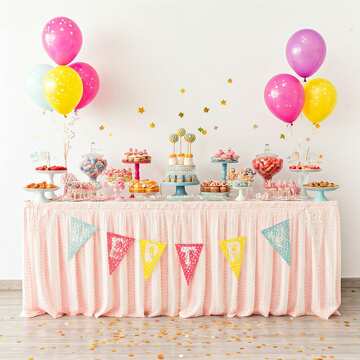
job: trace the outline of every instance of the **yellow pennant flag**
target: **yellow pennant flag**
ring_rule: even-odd
[[[246,236],[241,236],[232,239],[224,240],[220,241],[220,247],[223,253],[229,264],[231,269],[237,278],[239,278],[244,255],[244,252],[246,240]]]
[[[152,273],[160,258],[166,246],[165,243],[149,240],[141,240],[140,243],[141,254],[141,258],[143,263],[144,279],[146,280],[150,278]]]

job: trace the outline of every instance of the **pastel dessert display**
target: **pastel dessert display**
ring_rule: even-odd
[[[106,169],[107,165],[107,160],[100,154],[91,151],[90,153],[85,154],[82,156],[82,160],[80,164],[80,169],[83,173],[89,177],[90,181],[95,182],[97,181],[98,176],[102,174]]]
[[[325,192],[334,191],[338,189],[339,187],[338,185],[332,182],[326,181],[318,181],[316,182],[311,182],[307,184],[304,184],[304,188],[309,191],[313,191],[315,192],[315,196],[314,201],[319,202],[329,201],[325,195]]]
[[[271,153],[270,150],[269,144],[266,144],[264,153],[257,155],[255,159],[253,159],[252,163],[253,167],[258,174],[264,178],[265,183],[272,180],[273,176],[280,172],[283,166],[283,160],[276,154]]]
[[[72,201],[93,201],[97,200],[97,191],[98,187],[95,182],[82,182],[77,179],[72,173],[68,173],[62,176],[62,182],[64,186],[64,191],[62,195],[59,200]]]
[[[229,148],[229,149],[225,151],[221,149],[218,150],[211,158],[211,162],[216,163],[222,163],[221,180],[226,181],[228,178],[228,164],[231,163],[237,163],[239,158],[239,155],[233,150]]]
[[[146,194],[151,194],[158,193],[160,190],[158,183],[154,180],[145,179],[143,180],[132,180],[130,183],[129,188],[129,192],[131,193]]]
[[[46,197],[44,193],[51,192],[58,189],[59,188],[55,185],[51,183],[47,183],[45,180],[44,182],[27,184],[24,188],[26,191],[34,193],[36,197],[36,201],[39,202],[47,202],[51,200],[51,198]]]
[[[201,183],[200,187],[200,191],[203,193],[229,193],[230,189],[230,186],[225,181],[211,180],[206,180]]]
[[[182,128],[177,130],[177,132],[169,136],[169,141],[172,145],[172,151],[169,155],[168,168],[166,175],[161,184],[164,186],[175,186],[176,190],[175,194],[169,198],[182,198],[188,196],[184,186],[198,185],[199,181],[195,172],[195,166],[193,160],[193,155],[191,149],[192,144],[196,141],[196,136],[190,133],[186,133],[185,129]],[[185,153],[183,152],[182,143],[182,137],[188,145]],[[177,143],[179,143],[178,152],[177,149]]]
[[[257,200],[270,201],[283,200],[287,201],[294,200],[299,200],[300,191],[300,187],[293,181],[285,182],[287,181],[281,181],[277,182],[266,182],[265,189],[264,193],[259,193],[255,196]]]
[[[136,180],[140,180],[140,164],[150,164],[151,162],[151,156],[146,149],[142,150],[140,150],[131,148],[126,152],[125,152],[123,157],[122,162],[126,164],[134,164],[135,169],[134,174],[134,179]]]

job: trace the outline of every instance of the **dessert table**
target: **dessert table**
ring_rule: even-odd
[[[108,202],[75,202],[25,203],[25,225],[23,303],[23,316],[31,317],[46,313],[57,318],[65,314],[71,315],[131,317],[156,316],[160,315],[190,317],[205,315],[248,316],[252,314],[271,315],[316,315],[325,319],[337,313],[341,300],[340,290],[341,254],[339,213],[337,203],[333,201],[318,203],[306,201],[245,201],[241,202],[189,201],[180,202],[148,201]],[[284,261],[263,236],[262,230],[289,218],[291,253],[291,265]],[[69,217],[75,217],[94,225],[98,230],[81,248],[72,259],[68,259]],[[108,263],[107,231],[135,238],[134,243],[115,271],[109,276]],[[240,277],[234,275],[219,246],[219,241],[245,235],[246,243]],[[149,279],[145,281],[140,255],[140,239],[156,240],[167,244],[163,254]],[[188,286],[182,271],[174,244],[184,244],[197,243],[204,244],[192,279]]]

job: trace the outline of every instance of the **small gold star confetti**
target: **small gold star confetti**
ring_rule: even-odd
[[[138,108],[138,113],[143,114],[145,111],[144,107],[142,106]]]
[[[320,124],[315,124],[315,126],[317,129],[320,128]]]
[[[207,135],[207,130],[201,127],[197,129],[199,130],[198,131],[203,135]]]
[[[186,93],[186,89],[185,88],[181,88],[180,91],[181,94],[185,94]]]
[[[207,113],[211,110],[209,108],[205,106],[203,109],[203,112]]]
[[[105,126],[104,125],[100,125],[99,128],[100,132],[101,131],[105,129]]]
[[[111,133],[109,133],[109,137],[112,137],[114,135]]]
[[[153,122],[152,122],[150,123],[149,124],[149,128],[155,128],[156,126],[157,125]]]
[[[234,81],[230,78],[228,78],[227,81],[228,84],[232,84],[233,82]]]
[[[179,112],[178,116],[181,118],[183,118],[184,117],[184,113],[183,112]]]
[[[280,135],[280,139],[285,140],[286,136],[285,138],[285,134],[281,133]]]
[[[227,105],[227,101],[225,99],[221,99],[223,100],[220,100],[220,105],[225,106]]]
[[[257,129],[258,127],[258,125],[256,124],[254,124],[252,125],[253,129]]]

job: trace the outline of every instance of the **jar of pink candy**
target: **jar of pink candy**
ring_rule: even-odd
[[[283,160],[276,154],[270,152],[269,144],[266,144],[264,153],[257,155],[255,159],[253,159],[252,163],[253,167],[260,176],[262,176],[266,183],[272,180],[273,176],[281,171],[283,164]]]
[[[105,170],[107,166],[107,161],[103,156],[92,151],[93,142],[92,144],[90,153],[88,153],[82,156],[82,160],[80,164],[80,168],[83,173],[89,177],[90,181],[95,182],[97,181],[98,176],[102,174]]]

